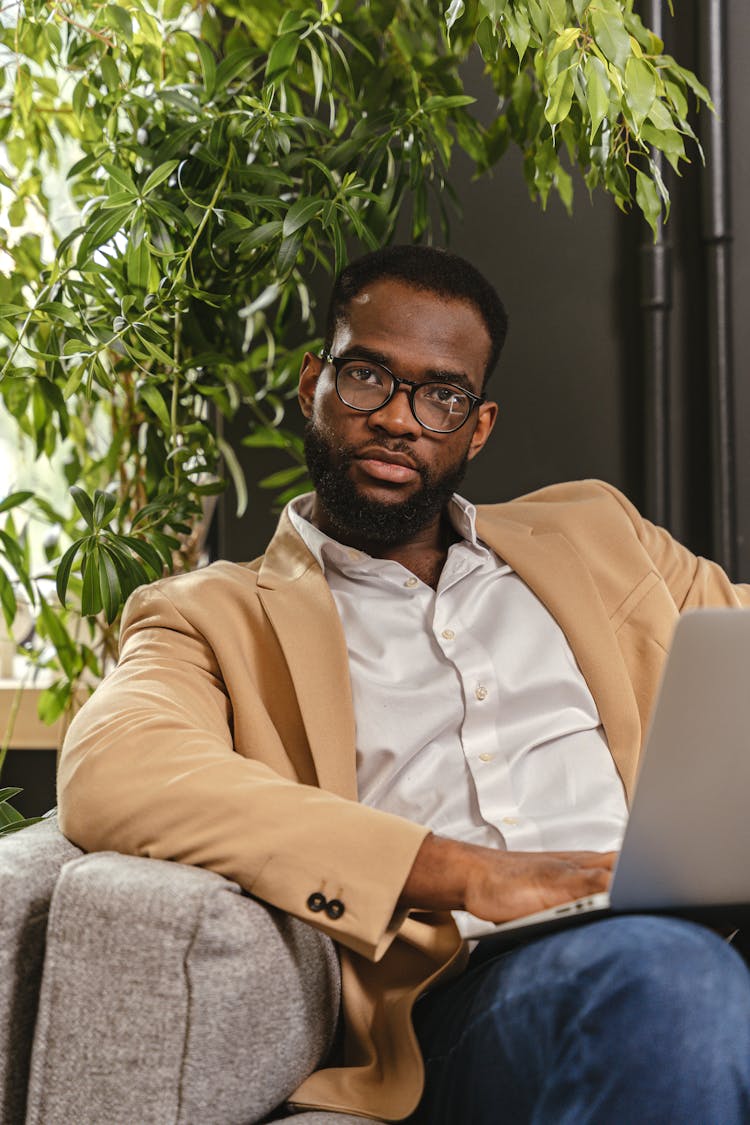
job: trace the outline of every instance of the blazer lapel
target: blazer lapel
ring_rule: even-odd
[[[292,678],[320,787],[350,799],[357,797],[354,719],[346,644],[333,598],[317,563],[295,531],[285,512],[261,566],[258,578],[258,595],[282,649]]]
[[[629,797],[632,793],[641,741],[641,726],[636,701],[625,664],[600,595],[587,567],[569,541],[559,532],[534,532],[531,527],[506,518],[498,519],[491,509],[484,513],[480,507],[477,522],[478,535],[495,550],[531,588],[557,621],[565,634],[597,706],[612,755]]]

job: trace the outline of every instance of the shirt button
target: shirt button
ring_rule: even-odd
[[[455,632],[451,629],[447,628],[442,631],[441,635],[444,639],[449,641],[455,639]]]
[[[479,755],[479,760],[483,762],[490,762],[494,760],[494,754],[488,752],[484,752]]]
[[[418,579],[413,576],[404,581],[404,586],[409,588],[414,587],[418,585]]]
[[[511,826],[517,826],[520,822],[518,818],[514,817],[503,817],[502,823]]]
[[[481,684],[476,687],[475,692],[475,696],[478,701],[482,701],[486,699],[489,693],[487,687]]]

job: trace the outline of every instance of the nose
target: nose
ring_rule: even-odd
[[[395,436],[412,437],[421,436],[422,428],[414,416],[410,407],[409,387],[400,385],[390,400],[377,410],[368,415],[368,423],[372,428],[381,429]]]

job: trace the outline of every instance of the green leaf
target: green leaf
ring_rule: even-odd
[[[216,74],[215,94],[219,93],[246,69],[257,57],[257,50],[245,47],[229,52],[217,67]]]
[[[654,234],[654,240],[656,240],[658,229],[658,222],[661,211],[661,199],[657,188],[653,180],[639,168],[636,172],[636,201],[645,218],[651,227]]]
[[[95,489],[94,500],[93,517],[96,528],[101,528],[107,525],[110,521],[115,508],[117,505],[117,497],[112,493],[99,489]]]
[[[15,595],[12,584],[2,567],[0,567],[0,605],[7,628],[10,632],[17,610],[17,604]]]
[[[465,106],[476,103],[476,98],[466,95],[432,95],[423,102],[421,107],[424,112],[430,113],[440,109],[446,110]]]
[[[248,496],[244,473],[233,449],[223,438],[218,438],[217,442],[231,476],[235,488],[237,499],[236,514],[238,518],[244,515],[247,508]]]
[[[52,301],[50,302],[42,302],[37,306],[38,310],[60,320],[69,327],[75,329],[80,330],[81,326],[81,317],[60,302]]]
[[[195,45],[199,54],[206,96],[210,100],[213,96],[216,84],[217,67],[213,52],[208,44],[203,40],[197,37],[193,37]]]
[[[623,23],[622,16],[601,8],[592,6],[590,10],[590,16],[594,37],[603,54],[622,71],[631,53],[630,37]]]
[[[83,580],[81,602],[81,611],[84,616],[96,616],[103,608],[99,578],[99,548],[95,543],[89,552],[84,556],[82,568]]]
[[[261,224],[242,237],[237,248],[239,253],[247,252],[260,246],[268,244],[281,235],[283,223],[277,220]]]
[[[64,712],[72,697],[72,685],[65,681],[57,681],[40,694],[37,707],[38,714],[41,721],[48,725],[54,724]]]
[[[133,536],[120,536],[119,538],[122,543],[126,544],[129,549],[136,554],[153,570],[156,575],[161,575],[162,569],[162,562],[160,556],[153,546],[144,540]]]
[[[300,38],[298,32],[290,32],[275,40],[268,55],[265,77],[265,82],[273,82],[284,76],[293,64],[296,58],[300,43]]]
[[[679,173],[679,161],[685,158],[685,151],[683,138],[677,129],[659,130],[647,123],[641,128],[641,136],[644,141],[662,152],[675,170]]]
[[[511,41],[518,55],[519,63],[522,63],[531,38],[531,30],[527,13],[523,8],[513,9],[507,8],[505,16],[505,25]]]
[[[282,242],[277,257],[277,268],[280,275],[285,275],[292,269],[296,261],[302,243],[302,239],[298,230],[297,232],[286,238]]]
[[[87,260],[97,248],[107,243],[122,229],[132,212],[132,207],[128,205],[100,213],[99,217],[93,221],[80,243],[77,256],[77,263],[79,268],[83,268]]]
[[[134,242],[132,230],[126,254],[126,265],[129,284],[136,289],[147,289],[150,275],[151,261],[147,240],[144,235],[138,242]]]
[[[112,94],[117,91],[120,85],[120,73],[116,64],[110,53],[104,53],[99,60],[99,69],[102,79],[109,90]]]
[[[76,84],[74,88],[71,101],[74,114],[80,120],[86,112],[89,90],[90,89],[88,75],[84,75]]]
[[[170,176],[180,163],[177,159],[165,161],[153,170],[144,183],[141,194],[145,197]]]
[[[77,554],[85,540],[83,537],[77,540],[67,549],[58,565],[56,575],[56,587],[59,600],[64,607],[66,603],[67,588],[73,563]]]
[[[259,487],[266,489],[273,489],[285,486],[307,475],[307,467],[299,465],[272,473],[259,481]]]
[[[39,619],[45,631],[55,648],[63,670],[72,681],[77,673],[76,660],[77,655],[75,646],[62,623],[41,594],[39,594]]]
[[[284,219],[282,233],[284,239],[288,239],[304,226],[321,211],[325,202],[317,196],[311,199],[301,199],[295,202],[289,209]]]
[[[77,507],[88,527],[93,531],[95,527],[94,514],[94,506],[92,501],[83,489],[78,486],[72,486],[69,491]]]
[[[110,163],[103,163],[102,168],[116,185],[119,190],[134,198],[138,196],[138,190],[129,172],[117,166]],[[114,193],[110,184],[110,190],[113,195]]]
[[[4,832],[8,830],[11,826],[21,827],[24,817],[6,801],[0,804],[0,829]]]
[[[4,788],[0,788],[0,803],[7,802],[24,791],[18,787],[6,787]]]
[[[601,123],[608,116],[609,108],[609,95],[610,85],[605,66],[601,60],[590,54],[585,61],[584,72],[586,84],[586,101],[591,121],[590,134],[592,140],[598,130]]]
[[[564,29],[558,34],[553,48],[549,55],[550,61],[555,58],[564,51],[569,50],[582,35],[582,30],[578,27],[570,27]]]
[[[0,304],[0,319],[13,319],[25,316],[29,311],[26,306],[15,304]]]
[[[122,592],[117,569],[106,545],[102,545],[99,554],[99,564],[98,575],[102,602],[108,624],[112,623],[117,615],[122,601]]]
[[[160,555],[168,569],[171,571],[174,565],[174,556],[175,552],[179,551],[180,545],[179,540],[167,535],[162,532],[152,529],[148,534],[150,540]]]
[[[644,59],[630,57],[627,62],[625,69],[626,89],[627,101],[631,109],[633,119],[638,130],[650,112],[655,100],[657,85],[656,74],[652,65]]]
[[[25,502],[33,497],[34,493],[30,491],[17,491],[7,495],[0,503],[0,513],[7,511]]]
[[[464,0],[452,0],[445,14],[445,18],[447,30],[449,33],[454,25],[464,13],[465,7]]]
[[[555,125],[566,119],[569,113],[574,91],[574,82],[572,70],[566,70],[557,76],[551,87],[544,109],[545,118],[550,124]]]
[[[163,397],[159,390],[154,384],[144,383],[138,389],[139,397],[144,400],[159,421],[165,433],[172,433],[172,425],[170,415]]]
[[[133,32],[131,15],[119,5],[110,4],[106,9],[105,14],[108,18],[111,27],[116,27],[120,34],[125,38],[127,42],[131,42]]]

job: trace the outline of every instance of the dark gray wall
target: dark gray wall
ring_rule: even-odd
[[[584,185],[577,186],[574,216],[569,217],[557,199],[551,199],[546,213],[530,201],[523,178],[519,153],[509,152],[491,178],[465,182],[461,192],[465,218],[456,224],[450,247],[470,259],[492,280],[506,303],[510,321],[508,341],[490,390],[502,409],[492,440],[470,470],[465,491],[478,502],[504,499],[562,479],[598,476],[628,490],[633,488],[635,475],[628,463],[630,416],[627,403],[628,349],[621,346],[630,277],[619,261],[618,247],[626,222],[606,198],[590,199]]]
[[[728,46],[730,111],[728,115],[729,138],[731,149],[731,179],[733,231],[734,235],[732,259],[733,331],[734,356],[737,458],[737,501],[739,573],[744,580],[750,581],[750,436],[748,432],[750,416],[750,143],[747,126],[750,117],[750,70],[748,66],[748,45],[750,41],[750,6],[746,0],[731,0],[728,13]]]

